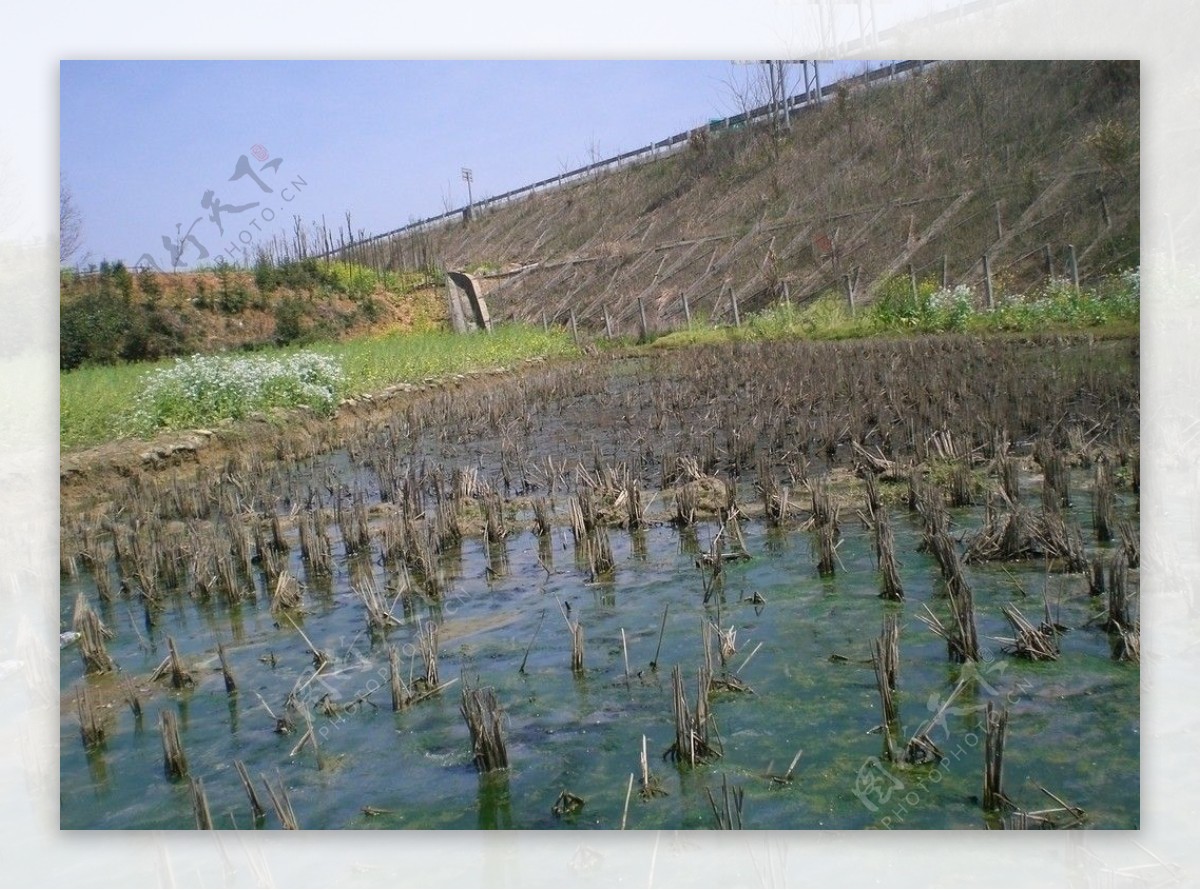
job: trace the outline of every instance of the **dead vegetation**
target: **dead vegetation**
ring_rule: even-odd
[[[522,683],[539,683],[536,655],[553,648],[549,662],[581,689],[612,678],[623,697],[661,684],[665,756],[691,768],[723,757],[712,708],[753,700],[739,675],[762,644],[749,639],[736,609],[770,621],[782,598],[736,589],[733,562],[757,559],[764,525],[767,535],[798,535],[819,572],[839,578],[853,570],[840,564],[839,546],[857,532],[874,543],[881,597],[899,604],[903,553],[915,529],[936,566],[909,594],[956,664],[980,663],[993,635],[1007,621],[1012,633],[998,641],[1012,656],[1051,662],[1062,657],[1062,627],[1020,601],[976,605],[971,573],[1026,562],[1096,588],[1093,629],[1072,633],[1108,633],[1116,659],[1139,658],[1137,524],[1128,519],[1129,470],[1103,473],[1113,489],[1115,539],[1102,559],[1094,546],[1097,527],[1081,528],[1070,517],[1066,487],[1073,466],[1078,492],[1102,481],[1098,467],[1121,465],[1118,454],[1137,438],[1137,365],[1129,367],[1128,343],[981,340],[961,336],[854,343],[748,344],[640,359],[635,383],[596,363],[566,363],[393,403],[384,414],[324,430],[284,430],[228,460],[218,473],[131,473],[88,510],[63,511],[63,575],[93,579],[95,600],[113,630],[78,597],[74,620],[87,673],[112,672],[105,644],[116,633],[155,654],[157,694],[186,698],[204,685],[215,663],[186,643],[186,662],[163,624],[187,607],[230,624],[254,612],[277,624],[294,666],[297,652],[322,680],[352,668],[318,618],[344,598],[399,714],[449,686],[438,673],[459,670],[467,643],[442,644],[443,620],[462,604],[454,588],[462,577],[465,547],[486,555],[485,597],[521,548],[518,537],[533,528],[538,564],[531,567],[530,589],[574,574],[589,595],[562,607],[568,633],[540,635],[531,622],[505,672],[519,664]],[[673,606],[655,607],[644,652],[658,636],[649,672],[629,667],[639,637],[623,633],[619,647],[586,617],[591,594],[598,610],[618,609],[615,592],[648,529],[673,525],[696,573],[687,583],[693,606],[702,613],[703,660],[687,684],[683,668],[673,669],[670,685],[656,673]],[[884,727],[885,756],[897,764],[936,764],[944,756],[933,731],[941,711],[911,734],[902,728],[898,627],[887,623],[877,641],[860,632],[856,662],[873,665]],[[340,699],[304,701],[305,689],[271,717],[298,756],[311,746],[320,767],[339,756],[316,730],[321,721],[379,705],[368,690]],[[470,737],[470,758],[481,773],[508,766],[504,719],[493,687],[464,687],[459,709]],[[212,635],[231,702],[237,690],[261,688],[259,672],[278,670],[273,650],[239,663],[236,682],[219,641],[230,633]],[[185,730],[163,719],[164,769],[186,775]],[[648,801],[667,789],[642,755],[640,795]],[[85,746],[101,743],[93,708],[76,703]],[[713,812],[731,824],[740,822],[740,797],[723,791]],[[585,417],[596,433],[587,443],[569,417]],[[333,451],[353,472],[340,477],[323,456]],[[794,762],[772,785],[794,785]],[[995,380],[1021,380],[1020,392],[996,386]],[[1026,813],[1027,822],[1062,816]]]

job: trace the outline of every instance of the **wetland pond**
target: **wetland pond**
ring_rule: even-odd
[[[88,671],[81,640],[61,650],[61,828],[196,828],[201,809],[214,828],[277,828],[290,814],[301,828],[527,829],[858,828],[1139,827],[1139,670],[1137,660],[1137,359],[1129,343],[990,344],[944,337],[915,359],[910,344],[760,346],[549,366],[413,392],[336,431],[291,430],[267,447],[232,453],[218,472],[167,468],[130,477],[78,510],[63,505],[61,627],[80,629],[80,609],[98,618],[112,669]],[[464,689],[493,691],[508,767],[484,771],[463,710]],[[1007,711],[1000,806],[984,806],[989,706]],[[893,720],[886,725],[872,645],[890,618],[897,628]],[[877,527],[866,493],[874,487],[892,535],[901,600],[882,599]],[[932,615],[952,636],[965,585],[979,649],[965,662],[926,622]],[[187,768],[167,776],[162,714],[173,716]],[[1053,653],[1035,660],[1013,621],[1011,606]],[[686,721],[708,757],[669,756]],[[822,570],[822,530],[832,520],[832,567]],[[959,569],[947,572],[935,538],[951,541]],[[238,767],[243,767],[266,815],[256,818]],[[683,718],[672,683],[676,666],[682,679]],[[94,721],[103,736],[85,743],[83,724]],[[171,681],[171,648],[179,654],[179,688]],[[228,691],[217,643],[236,688]],[[403,694],[394,710],[393,674]]]

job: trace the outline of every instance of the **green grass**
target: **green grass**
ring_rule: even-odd
[[[66,450],[128,438],[142,438],[161,430],[213,425],[257,411],[303,404],[289,387],[272,387],[276,400],[260,403],[222,389],[221,398],[207,398],[216,385],[205,388],[203,396],[171,397],[149,406],[143,393],[154,389],[154,381],[169,375],[176,361],[80,368],[60,375],[60,447]],[[416,381],[475,370],[509,367],[527,358],[569,355],[578,353],[568,333],[526,326],[497,326],[491,335],[458,335],[442,332],[388,335],[338,343],[314,344],[303,350],[292,348],[264,350],[244,361],[270,363],[308,352],[331,357],[340,368],[342,378],[335,394],[339,397],[377,391],[395,383]],[[202,411],[202,403],[213,407]]]
[[[701,319],[692,329],[661,336],[652,345],[659,348],[729,341],[791,338],[834,339],[948,332],[998,333],[1090,330],[1101,335],[1136,336],[1140,305],[1138,272],[1131,271],[1079,292],[1063,282],[1054,282],[1031,294],[999,295],[993,311],[979,310],[980,297],[964,287],[944,292],[932,282],[920,282],[915,297],[906,276],[885,285],[874,302],[852,316],[842,296],[830,293],[803,308],[782,303],[747,318],[741,328],[711,327]],[[277,407],[305,405],[315,410],[328,410],[328,400],[306,398],[300,381],[271,383],[265,400],[223,383],[204,390],[204,395],[171,396],[150,409],[143,393],[154,388],[155,375],[166,376],[174,362],[82,368],[60,375],[60,446],[66,450],[118,439],[144,437],[159,430],[211,425]],[[287,349],[264,350],[254,356],[267,364],[310,351],[333,359],[340,373],[333,398],[375,392],[399,382],[414,382],[468,371],[512,366],[526,358],[578,354],[568,332],[521,325],[502,325],[490,335],[455,335],[447,332],[403,333]]]
[[[699,325],[658,338],[653,345],[663,348],[729,341],[795,338],[834,340],[866,337],[956,332],[978,333],[1061,332],[1087,330],[1103,335],[1122,336],[1137,335],[1140,307],[1140,284],[1138,271],[1132,270],[1102,281],[1097,287],[1075,290],[1067,281],[1054,281],[1029,294],[997,295],[994,310],[980,309],[981,297],[965,286],[943,291],[934,281],[919,282],[915,297],[909,279],[903,276],[886,283],[873,302],[852,315],[843,294],[827,293],[803,307],[781,303],[748,317],[740,328]]]

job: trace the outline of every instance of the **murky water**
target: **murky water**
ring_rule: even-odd
[[[1057,806],[1039,787],[1086,811],[1090,828],[1137,828],[1139,808],[1138,666],[1113,660],[1110,636],[1091,621],[1104,609],[1081,575],[1047,574],[1041,564],[969,566],[985,662],[966,668],[948,663],[945,644],[916,619],[923,606],[947,615],[937,564],[919,549],[920,529],[915,516],[891,508],[906,602],[880,601],[871,537],[856,519],[843,515],[839,570],[833,577],[818,577],[810,533],[743,522],[749,560],[726,563],[723,582],[706,604],[698,558],[718,529],[713,521],[686,532],[663,524],[640,532],[610,531],[616,568],[611,579],[593,581],[559,528],[548,543],[516,530],[499,552],[470,537],[445,564],[453,582],[438,604],[415,596],[394,605],[402,625],[373,638],[344,560],[332,581],[308,584],[300,629],[334,660],[316,676],[306,640],[290,623],[271,614],[264,591],[237,607],[198,604],[184,593],[168,596],[153,626],[128,594],[99,604],[85,575],[63,582],[62,624],[69,628],[75,593],[85,588],[115,636],[108,650],[138,690],[144,715],[136,719],[121,698],[118,676],[83,680],[76,650],[62,651],[61,822],[63,828],[189,828],[195,824],[187,782],[166,779],[157,717],[164,708],[177,713],[191,774],[202,779],[215,827],[255,826],[233,761],[244,761],[265,804],[264,778],[285,787],[302,828],[618,828],[712,828],[723,781],[743,791],[745,828],[982,828],[983,708],[989,700],[1010,709],[1003,790],[1027,811]],[[729,666],[753,691],[714,693],[711,709],[721,758],[694,768],[661,759],[673,739],[670,670],[680,665],[693,700],[704,623],[737,633]],[[932,716],[967,671],[975,674],[931,734],[947,757],[940,765],[902,768],[881,761],[881,711],[868,645],[890,611],[900,622],[899,706],[906,737]],[[478,775],[459,705],[462,682],[492,686],[504,710],[510,770]],[[439,628],[442,692],[399,713],[390,710],[387,646],[400,648],[405,669],[420,674],[417,629],[429,621]],[[1007,656],[994,638],[1012,635],[999,607],[1011,601],[1036,623],[1045,588],[1056,620],[1067,627],[1059,661],[1032,663]],[[293,754],[301,733],[277,734],[273,717],[297,688],[314,709],[320,698],[359,705],[330,717],[313,710],[320,758],[309,745]],[[84,681],[107,701],[107,741],[89,753],[82,747],[71,691]],[[169,634],[197,680],[194,688],[178,691],[147,678],[166,655]],[[626,814],[626,790],[639,765],[642,737],[665,795],[643,801],[636,776]],[[570,639],[561,609],[567,604],[586,637],[583,673],[570,671]],[[585,799],[579,813],[559,819],[550,810],[564,789]],[[215,654],[223,641],[239,688],[228,696]],[[982,524],[982,508],[952,510],[956,533]],[[1136,503],[1121,495],[1117,508],[1136,523]],[[773,781],[800,751],[792,782]],[[379,565],[367,564],[381,590],[391,581]],[[1077,507],[1076,521],[1087,529],[1090,516]],[[306,578],[293,549],[292,573]],[[264,828],[279,825],[269,806]]]

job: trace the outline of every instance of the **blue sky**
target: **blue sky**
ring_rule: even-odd
[[[75,260],[121,259],[133,265],[147,252],[165,269],[171,261],[162,236],[177,241],[190,231],[195,237],[179,258],[193,264],[203,245],[211,257],[290,228],[294,214],[337,228],[350,211],[354,228],[375,234],[467,202],[461,168],[472,168],[476,200],[650,143],[738,110],[751,78],[761,77],[761,66],[712,61],[63,61],[61,67],[61,166],[84,222],[84,246]],[[822,81],[862,69],[863,63],[823,63]],[[270,193],[246,175],[230,182],[243,155]],[[213,201],[232,209],[218,214],[223,233],[209,216]],[[791,91],[802,90],[800,67],[793,66]]]

